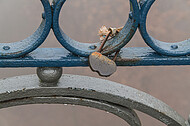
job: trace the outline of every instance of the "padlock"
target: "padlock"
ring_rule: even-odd
[[[111,75],[116,72],[117,68],[115,61],[119,52],[120,51],[116,52],[116,54],[113,60],[112,60],[105,56],[101,54],[103,48],[107,40],[112,33],[112,30],[109,30],[109,32],[106,36],[99,49],[98,52],[93,52],[89,57],[89,65],[92,71],[97,72],[100,76],[107,77]]]

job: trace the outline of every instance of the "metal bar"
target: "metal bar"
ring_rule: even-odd
[[[79,57],[67,51],[66,49],[62,48],[39,48],[22,58],[10,59],[0,59],[0,66],[1,68],[8,67],[80,67],[78,66],[87,67],[88,65],[88,58],[83,57]],[[118,57],[117,58],[116,62],[118,66],[159,66],[178,65],[190,65],[190,56],[172,57],[164,56],[160,55],[148,47],[132,47],[130,48],[126,48],[122,49]],[[110,58],[111,58],[115,57],[114,56],[113,54]]]
[[[82,43],[75,40],[66,35],[59,25],[59,18],[60,12],[66,0],[54,0],[53,3],[53,13],[52,28],[57,39],[63,47],[64,47],[71,52],[77,55],[87,57],[93,52],[95,51],[99,51],[97,49],[100,47],[101,43],[101,42],[96,43],[92,43],[88,45],[86,43]],[[139,8],[137,0],[129,0],[131,7],[132,12],[127,12],[127,16],[129,13],[129,17],[125,25],[121,31],[113,38],[107,41],[105,45],[106,50],[105,48],[102,52],[102,54],[106,54],[105,55],[113,53],[118,50],[125,46],[131,39],[135,33],[137,29],[139,22],[140,15],[139,10]],[[93,48],[94,46],[98,48],[96,49],[90,49],[91,45]]]
[[[90,107],[105,111],[113,114],[119,117],[125,121],[132,126],[141,126],[141,124],[140,120],[134,110],[124,107],[114,104],[102,101],[97,101],[97,100],[81,98],[67,97],[57,97],[53,96],[55,97],[33,97],[20,99],[12,100],[5,102],[0,103],[0,108],[2,109],[3,107],[7,108],[8,107],[24,105],[33,104],[63,104],[78,105]]]
[[[36,103],[40,102],[33,98],[42,97],[55,97],[52,99],[41,101],[41,103],[52,103],[52,104],[56,103],[56,98],[60,98],[66,97],[73,98],[86,99],[94,101],[99,101],[100,104],[108,103],[109,105],[114,106],[114,105],[121,106],[125,108],[135,109],[149,115],[158,120],[164,123],[169,126],[187,126],[186,121],[175,111],[167,105],[161,101],[145,93],[127,86],[122,85],[117,83],[101,79],[89,77],[73,75],[63,75],[59,82],[57,86],[51,87],[40,87],[41,83],[36,75],[29,75],[25,76],[16,77],[0,80],[0,108],[4,108],[12,106],[21,104],[30,103]],[[92,105],[91,107],[95,107],[90,101],[88,106]],[[113,108],[108,110],[114,112]],[[76,103],[79,99],[74,99]]]

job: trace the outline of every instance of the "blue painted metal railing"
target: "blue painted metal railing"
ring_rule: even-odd
[[[44,12],[42,15],[42,22],[37,31],[27,38],[23,40],[18,42],[8,43],[0,43],[0,67],[49,67],[53,66],[62,67],[88,66],[88,61],[87,57],[93,52],[97,51],[101,44],[101,42],[95,43],[84,43],[78,42],[66,35],[59,25],[59,14],[63,4],[65,3],[65,0],[54,0],[51,6],[48,0],[42,0],[41,2],[44,8]],[[151,6],[155,0],[141,0],[139,3],[135,0],[130,0],[131,8],[129,13],[129,17],[122,31],[110,40],[108,40],[102,52],[102,54],[112,57],[112,53],[116,52],[116,51],[121,49],[120,55],[121,56],[117,58],[116,62],[118,66],[139,66],[162,65],[190,65],[190,58],[189,56],[190,52],[189,39],[182,42],[174,43],[166,43],[155,39],[149,35],[146,29],[146,18],[148,13]],[[65,47],[61,49],[49,48],[38,48],[45,40],[49,33],[52,28],[58,41]],[[133,47],[129,48],[123,48],[131,39],[136,31],[138,27],[144,40],[149,47],[145,47],[137,48]],[[47,55],[42,55],[45,53]]]
[[[126,120],[130,125],[139,126],[141,125],[140,120],[133,109],[136,109],[145,113],[161,121],[169,126],[189,126],[190,120],[186,121],[178,114],[167,105],[149,95],[131,88],[122,86],[112,82],[84,77],[66,75],[60,79],[59,85],[56,85],[62,73],[61,68],[54,68],[57,67],[89,66],[87,57],[93,52],[98,51],[98,50],[102,42],[94,43],[81,43],[74,40],[65,34],[59,25],[59,15],[63,5],[66,0],[54,0],[51,6],[48,0],[40,0],[44,8],[44,12],[42,15],[42,22],[38,29],[30,36],[22,41],[10,43],[0,43],[0,67],[40,67],[37,71],[40,82],[36,76],[26,76],[18,78],[13,78],[6,80],[0,80],[0,108],[26,104],[45,103],[64,103],[88,106],[108,111]],[[168,65],[190,65],[190,40],[186,40],[182,42],[174,43],[168,43],[157,40],[150,36],[146,29],[146,18],[151,7],[155,0],[140,0],[138,3],[137,0],[129,0],[131,5],[130,7],[129,17],[123,29],[116,36],[109,40],[108,40],[103,49],[102,54],[113,57],[113,53],[121,49],[119,56],[116,61],[117,66],[145,66]],[[38,48],[45,40],[52,28],[57,39],[64,48]],[[123,48],[131,39],[138,28],[144,40],[149,47],[137,47]],[[77,78],[81,80],[81,84],[73,80],[72,78]],[[107,83],[110,83],[110,86],[103,86]],[[70,83],[67,82],[62,82],[68,79]],[[12,83],[8,87],[6,83]],[[50,74],[44,72],[49,70]],[[28,83],[24,83],[27,79]],[[111,88],[108,91],[107,88]]]

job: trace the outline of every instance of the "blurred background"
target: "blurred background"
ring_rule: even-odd
[[[190,83],[190,66],[167,66],[163,67],[159,66],[160,67],[119,67],[116,73],[110,77],[105,79],[117,82],[132,87],[150,94],[166,103],[174,109],[186,119],[190,113],[190,99],[189,95]],[[51,105],[29,105],[25,106],[14,107],[0,110],[0,126],[54,126],[127,126],[125,122],[119,118],[111,114],[98,110],[79,106]],[[123,26],[128,18],[129,8],[129,0],[67,0],[63,7],[60,16],[60,24],[63,30],[71,37],[76,40],[83,42],[95,42],[100,40],[97,35],[99,29],[102,25],[106,25],[108,27],[118,27]],[[160,40],[174,42],[184,40],[189,37],[190,29],[190,1],[186,0],[157,0],[149,13],[147,21],[147,27],[150,34],[154,37]],[[0,0],[0,42],[12,42],[21,40],[32,34],[36,30],[40,23],[43,10],[40,0]],[[36,73],[36,68],[0,68],[0,78],[4,78],[16,76]],[[89,68],[64,68],[64,74],[73,74],[89,76],[101,78],[97,74],[92,72]],[[142,113],[138,112],[143,125],[146,126],[162,126],[163,124]],[[138,30],[131,41],[127,46],[134,47],[142,47],[147,46],[140,35]],[[63,47],[59,44],[51,31],[50,34],[46,40],[40,47],[56,47],[61,48]]]

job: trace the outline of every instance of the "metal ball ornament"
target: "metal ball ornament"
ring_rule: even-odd
[[[61,67],[41,67],[37,68],[37,74],[39,78],[42,82],[49,83],[53,83],[58,82],[62,75],[62,71],[63,71]]]

